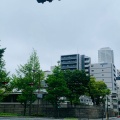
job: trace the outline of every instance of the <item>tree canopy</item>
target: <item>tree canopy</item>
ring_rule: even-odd
[[[6,48],[1,48],[0,51],[0,61],[1,61]]]
[[[100,104],[105,102],[105,96],[110,94],[110,90],[108,89],[106,84],[102,81],[101,80],[99,81],[95,81],[97,80],[93,77],[90,78],[89,87],[89,95],[91,96],[92,102],[96,105],[100,105]]]
[[[3,98],[7,95],[8,95],[11,90],[10,83],[9,85],[10,80],[9,71],[8,73],[5,67],[5,60],[3,58],[4,53],[6,48],[1,48],[0,51],[0,101],[4,99]]]
[[[60,102],[62,102],[60,98],[63,97],[64,97],[69,93],[69,89],[67,87],[66,81],[64,79],[64,75],[63,73],[57,65],[53,71],[53,74],[49,75],[46,81],[47,85],[48,85],[46,99],[47,100],[51,103],[54,104],[52,105],[56,107],[58,106]]]
[[[54,69],[53,74],[49,75],[46,81],[48,86],[47,91],[48,92],[46,97],[48,101],[52,103],[54,105],[60,103],[60,97],[64,97],[68,99],[66,100],[69,100],[72,106],[73,105],[80,104],[79,96],[80,97],[82,95],[86,95],[91,97],[92,101],[95,105],[101,105],[99,104],[104,103],[105,97],[105,96],[110,94],[110,90],[108,89],[106,84],[102,81],[96,81],[95,78],[91,77],[86,75],[85,71],[75,70],[74,71],[66,70],[64,71],[60,70],[59,66],[58,66]]]
[[[41,69],[40,70],[40,65],[39,60],[37,54],[35,50],[34,49],[27,63],[23,65],[20,65],[16,71],[17,71],[17,75],[13,75],[13,79],[12,84],[14,88],[15,89],[19,91],[21,91],[22,94],[18,96],[18,101],[20,102],[22,102],[20,103],[24,105],[24,116],[26,111],[26,106],[28,103],[31,107],[31,105],[36,99],[36,95],[34,94],[38,89],[40,86],[39,87],[39,82],[43,79],[44,75]],[[29,114],[31,114],[31,111],[29,111]]]
[[[79,98],[80,96],[85,94],[87,91],[88,84],[90,80],[89,78],[90,77],[86,75],[85,71],[75,70],[73,71],[68,70],[64,71],[64,78],[67,83],[67,87],[69,88],[70,92],[71,93],[67,96],[71,103],[71,105],[74,104],[78,104],[80,103]]]

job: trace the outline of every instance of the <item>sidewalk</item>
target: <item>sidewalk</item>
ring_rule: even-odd
[[[101,119],[103,118],[100,118],[96,119],[88,119],[91,120],[106,120],[106,118]],[[109,119],[107,120],[113,120],[117,118],[118,117],[109,117]],[[86,118],[79,118],[81,119],[77,119],[80,120],[89,120]]]

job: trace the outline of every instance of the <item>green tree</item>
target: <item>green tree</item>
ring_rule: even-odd
[[[110,90],[108,89],[106,84],[102,81],[95,81],[97,80],[93,77],[90,78],[89,87],[88,85],[89,89],[89,96],[91,96],[92,101],[94,104],[95,105],[100,105],[102,102],[104,105],[106,95],[109,95],[110,94]]]
[[[10,82],[9,71],[8,73],[5,67],[5,62],[3,58],[3,54],[4,54],[6,48],[2,48],[1,50],[0,48],[0,101],[2,101],[4,97],[10,93],[11,89],[9,82]]]
[[[54,106],[55,110],[56,112],[61,102],[63,102],[63,100],[61,100],[61,97],[66,97],[69,92],[69,88],[68,90],[66,82],[64,79],[64,75],[62,71],[61,71],[59,66],[56,66],[55,69],[54,69],[52,74],[48,76],[47,80],[46,81],[46,82],[48,86],[47,90],[47,94],[45,98],[47,101],[48,101]],[[55,115],[56,117],[56,113],[55,111]]]
[[[9,72],[7,72],[4,66],[5,66],[4,61],[1,61],[0,68],[0,101],[2,101],[5,96],[8,95],[10,94],[8,93],[10,93],[12,89],[11,90],[11,85],[9,84],[11,79],[9,75]]]
[[[24,105],[24,116],[26,113],[26,108],[28,104],[29,106],[29,115],[31,115],[31,107],[32,103],[36,100],[36,95],[33,93],[37,91],[35,90],[38,90],[39,84],[42,79],[43,79],[44,75],[41,69],[40,70],[40,66],[39,59],[35,50],[34,49],[27,63],[23,65],[20,65],[17,71],[17,75],[13,75],[13,79],[12,83],[13,87],[19,91],[21,91],[21,95],[18,96],[18,101],[22,104]]]
[[[75,105],[80,103],[79,98],[81,95],[85,95],[87,91],[87,87],[90,80],[90,77],[86,75],[86,73],[84,71],[76,70],[73,71],[67,70],[65,71],[64,72],[64,78],[67,83],[67,85],[70,91],[70,95],[69,93],[68,98],[71,103],[71,105],[73,104]]]
[[[2,48],[1,50],[0,48],[0,58],[1,60],[3,56],[3,52],[4,53],[6,48]]]

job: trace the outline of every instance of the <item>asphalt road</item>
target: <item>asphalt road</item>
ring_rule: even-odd
[[[24,117],[20,118],[10,117],[0,117],[0,120],[64,120],[62,119],[58,119],[46,118],[22,118]]]

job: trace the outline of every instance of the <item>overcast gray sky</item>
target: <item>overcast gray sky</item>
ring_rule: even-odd
[[[61,55],[70,54],[77,54],[75,53],[84,54],[87,56],[91,57],[92,63],[97,63],[98,59],[98,49],[105,47],[109,47],[114,50],[114,57],[116,68],[120,70],[120,0],[60,0],[62,1],[55,0],[51,3],[47,2],[43,4],[39,4],[36,0],[0,0],[0,38],[1,42],[0,43],[2,48],[5,47],[7,48],[4,55],[4,58],[6,62],[6,69],[12,73],[18,68],[18,65],[26,63],[29,57],[32,52],[33,48],[37,51],[40,61],[41,69],[46,70],[50,70],[50,66],[56,65],[58,60],[59,60]]]

